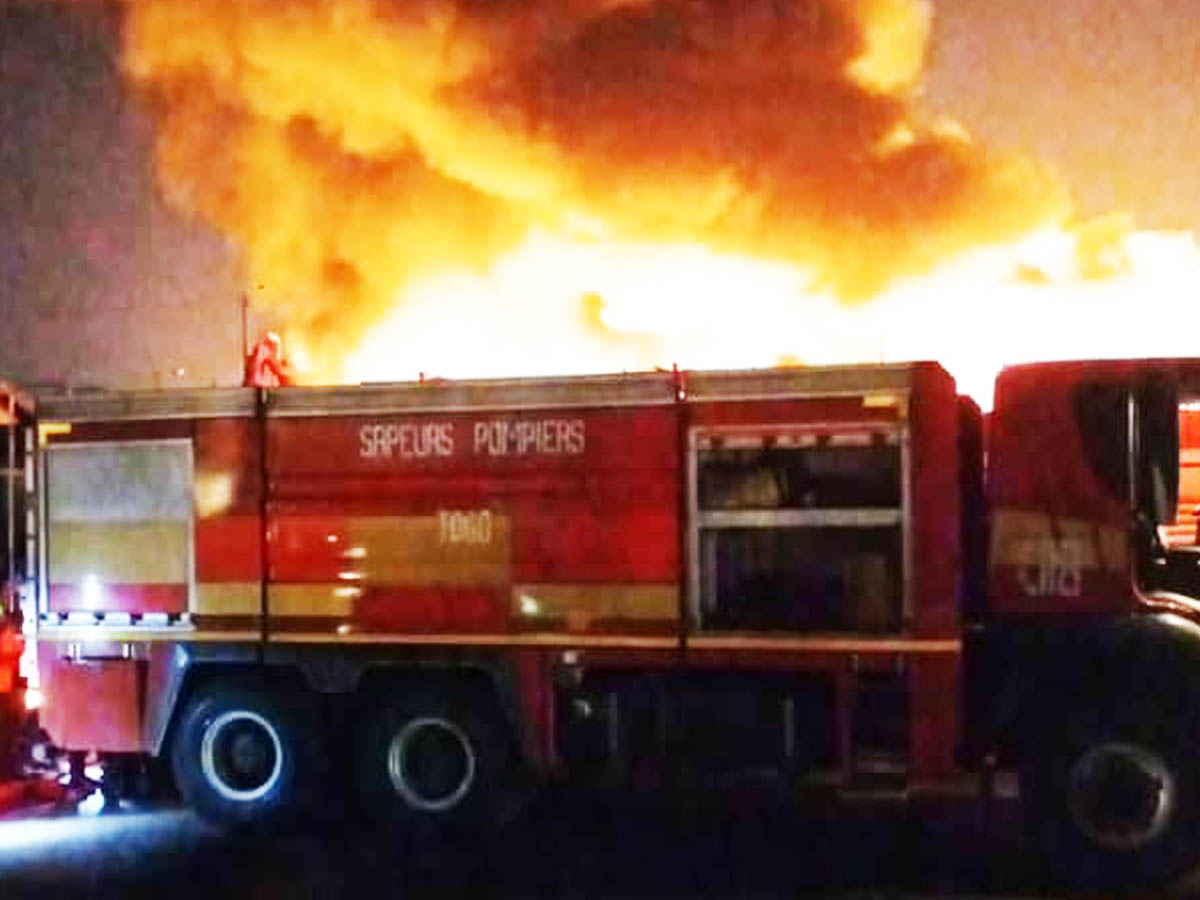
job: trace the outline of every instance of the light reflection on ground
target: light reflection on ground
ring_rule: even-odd
[[[34,856],[43,857],[43,863],[54,857],[67,857],[104,848],[118,848],[134,839],[143,845],[157,835],[170,842],[177,841],[184,832],[194,832],[194,836],[201,836],[206,830],[191,814],[181,810],[144,810],[126,806],[118,813],[102,812],[98,791],[74,806],[61,807],[43,806],[0,817],[0,874],[10,868],[27,865]]]
[[[123,833],[142,832],[160,823],[165,825],[187,816],[182,812],[156,812],[106,817],[78,816],[0,821],[0,866],[4,861],[4,855],[12,851],[56,847],[62,848],[68,841],[93,842],[98,839],[113,839]]]

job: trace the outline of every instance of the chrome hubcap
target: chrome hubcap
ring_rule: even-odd
[[[420,717],[409,720],[395,733],[389,744],[387,756],[388,773],[392,785],[410,807],[427,812],[441,812],[452,808],[463,799],[472,787],[476,772],[476,759],[470,739],[455,722],[436,717]]]
[[[217,716],[205,729],[200,750],[201,768],[208,782],[224,798],[242,802],[252,801],[265,795],[276,785],[282,773],[284,753],[281,739],[276,729],[268,719],[251,710],[232,710]]]
[[[1136,745],[1115,742],[1097,745],[1081,755],[1070,769],[1067,785],[1067,807],[1073,822],[1086,838],[1105,849],[1117,851],[1137,850],[1151,843],[1164,832],[1174,811],[1177,793],[1175,780],[1167,764],[1159,755]]]

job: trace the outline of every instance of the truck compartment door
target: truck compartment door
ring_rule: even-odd
[[[172,439],[122,442],[60,444],[49,447],[46,456],[46,537],[48,610],[53,613],[175,615],[186,613],[193,570],[193,466],[191,441]]]
[[[146,749],[142,743],[140,684],[144,683],[144,662],[119,658],[61,658],[42,659],[40,669],[42,688],[46,697],[43,725],[57,746],[70,750],[76,749],[106,752],[141,752]]]
[[[771,429],[700,432],[692,435],[691,462],[694,473],[691,486],[692,625],[700,631],[891,632],[901,629],[905,616],[905,479],[903,431],[895,425],[875,424],[822,429]]]

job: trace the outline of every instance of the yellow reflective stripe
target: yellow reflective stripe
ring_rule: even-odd
[[[269,587],[268,594],[269,612],[272,617],[315,616],[344,618],[352,614],[355,596],[352,592],[357,588],[343,583],[326,584],[274,584]]]
[[[957,638],[876,637],[857,635],[819,635],[795,637],[739,634],[706,636],[692,635],[688,637],[688,648],[699,650],[727,650],[731,649],[800,652],[854,653],[860,654],[881,653],[909,653],[956,654],[961,652],[962,642]]]
[[[301,643],[423,645],[538,647],[572,649],[589,647],[620,649],[679,649],[679,640],[672,636],[642,636],[552,633],[499,634],[489,633],[381,633],[348,631],[344,633],[301,632],[272,632],[269,640],[273,643]]]
[[[143,584],[184,584],[188,579],[190,527],[187,522],[151,521],[145,522],[50,523],[48,537],[48,577],[52,584],[78,583],[90,575],[104,583]]]
[[[447,511],[431,516],[395,517],[354,517],[345,522],[345,540],[338,545],[346,561],[346,571],[358,574],[364,584],[422,587],[429,586],[455,587],[505,585],[510,581],[511,525],[509,517],[484,510]]]
[[[991,567],[1004,566],[1025,568],[1049,565],[1070,565],[1081,571],[1103,570],[1116,573],[1126,572],[1129,564],[1128,535],[1123,529],[1099,525],[1091,520],[1067,517],[1053,517],[1045,513],[1006,509],[994,512],[989,558]]]
[[[268,587],[269,614],[281,617],[305,616],[348,617],[352,614],[356,587],[339,582],[314,584],[273,584]],[[258,615],[261,608],[261,588],[259,582],[210,582],[197,585],[192,612],[199,615],[221,616]]]
[[[679,594],[676,584],[631,584],[627,583],[603,584],[540,583],[517,585],[512,589],[510,612],[515,619],[534,620],[541,618],[651,620],[668,620],[678,618]]]
[[[259,615],[261,608],[261,589],[259,581],[252,582],[206,582],[197,584],[191,609],[194,614],[216,616]]]
[[[239,630],[197,629],[187,625],[165,626],[134,626],[70,625],[56,626],[43,624],[38,627],[37,639],[39,643],[82,643],[86,646],[88,642],[224,642],[239,643],[256,642],[262,637],[259,630]]]
[[[271,632],[268,640],[273,643],[296,643],[492,646],[530,646],[572,649],[578,648],[679,649],[680,643],[675,636],[653,636],[557,633],[374,633],[349,630],[345,632]],[[961,653],[961,641],[957,639],[815,637],[809,638],[777,638],[742,636],[706,638],[691,636],[687,646],[693,650],[724,650],[735,649],[791,652],[957,654]],[[227,631],[194,629],[187,626],[158,627],[62,626],[41,625],[37,640],[47,642],[126,641],[235,642],[256,641],[260,636],[258,631]]]

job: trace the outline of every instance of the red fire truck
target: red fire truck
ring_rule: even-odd
[[[1177,518],[1181,423],[1200,390],[1200,361],[1125,361],[1019,366],[1001,374],[988,424],[937,363],[327,387],[63,394],[40,399],[43,444],[25,487],[36,509],[30,593],[35,600],[44,727],[62,750],[98,752],[114,765],[142,757],[166,760],[184,800],[205,815],[229,822],[263,821],[311,804],[336,776],[347,772],[367,810],[384,821],[433,828],[485,822],[498,816],[524,784],[550,778],[697,783],[768,773],[787,791],[806,784],[919,793],[997,770],[1017,772],[1036,842],[1078,880],[1128,884],[1170,878],[1200,854],[1200,761],[1192,748],[1200,712],[1200,556],[1193,535],[1163,529]]]
[[[0,783],[19,774],[19,740],[26,718],[25,689],[26,681],[19,668],[24,649],[23,616],[20,604],[22,586],[27,583],[27,559],[30,548],[26,514],[27,504],[26,484],[32,482],[32,442],[33,410],[32,398],[6,384],[0,383],[0,536]]]

